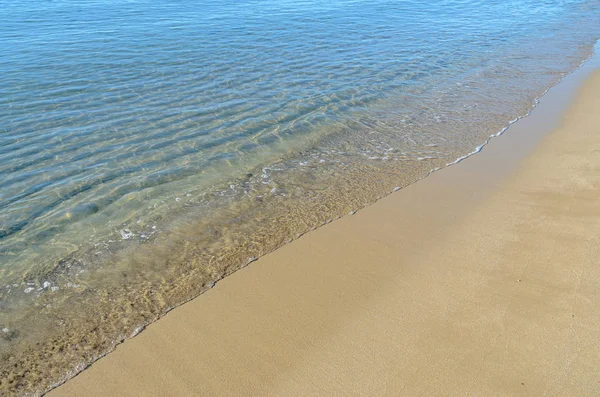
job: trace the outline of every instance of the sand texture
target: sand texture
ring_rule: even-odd
[[[585,82],[556,130],[543,136],[533,130],[554,117],[552,98],[485,148],[483,152],[389,196],[364,209],[318,229],[264,257],[216,285],[211,291],[176,309],[82,373],[48,395],[53,396],[487,396],[600,396],[600,72],[595,72]]]

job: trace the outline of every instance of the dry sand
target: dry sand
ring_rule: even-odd
[[[553,103],[560,103],[569,92],[551,91],[531,116],[520,121],[476,156],[439,172],[358,212],[318,229],[272,253],[222,281],[208,293],[175,310],[64,385],[51,392],[49,396],[386,396],[600,396],[600,71],[587,79],[559,127],[539,140],[545,125],[559,121]]]

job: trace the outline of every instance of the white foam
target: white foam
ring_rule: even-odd
[[[128,229],[124,229],[120,230],[120,232],[121,235],[123,240],[125,240],[129,239],[135,235]]]

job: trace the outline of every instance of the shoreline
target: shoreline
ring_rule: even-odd
[[[278,207],[278,197],[262,203],[263,213],[270,214],[277,210],[286,215],[285,222],[278,222],[278,213],[266,222],[248,207],[240,206],[235,215],[208,220],[196,212],[189,218],[201,220],[205,223],[183,223],[182,227],[167,231],[158,226],[159,234],[150,244],[116,249],[101,260],[84,260],[86,256],[69,256],[61,266],[52,266],[48,273],[40,273],[21,295],[37,290],[35,298],[44,297],[45,308],[53,308],[45,316],[51,326],[40,326],[44,320],[34,306],[29,309],[35,314],[22,313],[23,317],[31,320],[32,324],[19,324],[14,328],[30,330],[42,334],[49,343],[41,347],[35,337],[24,354],[14,354],[9,358],[26,365],[16,366],[11,362],[6,366],[9,378],[16,379],[7,386],[19,388],[23,383],[35,384],[19,375],[33,373],[30,368],[53,359],[55,365],[44,369],[46,373],[38,373],[36,378],[47,379],[45,375],[56,368],[70,368],[59,377],[47,382],[53,387],[80,372],[98,359],[110,353],[115,346],[132,337],[171,310],[209,290],[217,282],[251,262],[308,232],[363,208],[398,190],[416,182],[435,172],[478,153],[491,139],[500,135],[515,122],[527,116],[537,106],[540,96],[528,98],[520,115],[501,128],[497,125],[484,131],[474,142],[478,146],[466,155],[464,150],[446,158],[428,159],[426,168],[403,167],[388,173],[383,170],[363,169],[364,173],[347,171],[345,181],[354,181],[356,185],[348,184],[342,189],[323,189],[324,193],[309,200],[286,200],[287,206]],[[158,284],[140,286],[146,275],[141,271],[132,275],[122,269],[132,266],[148,271],[148,277],[156,276],[153,271],[167,265],[177,275]],[[202,245],[206,232],[212,229],[212,224],[225,225],[231,219],[242,219],[226,238],[215,233],[220,240]],[[69,294],[71,288],[79,288],[82,284],[86,290],[77,293],[93,291],[90,299],[78,299],[82,294]],[[120,236],[127,241],[131,235],[140,234],[138,229],[120,229]],[[83,282],[72,282],[62,277],[84,272]],[[573,72],[557,74],[553,87]],[[98,312],[113,320],[92,322]],[[312,210],[307,206],[300,212],[297,202],[313,203]],[[72,353],[63,363],[56,351]],[[236,240],[236,244],[226,244],[219,249],[217,242]],[[272,233],[282,224],[283,234]],[[260,169],[253,169],[250,174],[258,177]],[[52,338],[44,329],[56,330]],[[99,277],[105,284],[96,284],[94,277]],[[205,247],[204,256],[195,249]],[[68,299],[53,290],[66,292]],[[379,177],[388,174],[395,180]],[[117,329],[114,338],[106,337]],[[262,173],[273,168],[263,166]],[[145,299],[152,294],[159,299]],[[87,254],[97,255],[95,248]],[[326,205],[335,202],[339,208]],[[113,304],[120,296],[121,304]],[[72,362],[72,355],[81,359]],[[21,341],[28,337],[22,332]],[[136,291],[124,295],[122,291]],[[114,249],[104,246],[109,253]],[[112,265],[105,267],[103,260]],[[373,185],[366,189],[367,182]],[[286,191],[285,183],[281,193]],[[93,313],[87,316],[79,313]]]
[[[139,229],[126,222],[114,229],[116,240],[109,239],[99,252],[91,236],[88,244],[81,247],[81,256],[75,254],[48,266],[33,267],[21,283],[23,289],[8,289],[9,301],[16,302],[27,299],[48,309],[41,312],[35,305],[22,304],[28,310],[17,310],[1,319],[10,327],[10,342],[2,353],[9,359],[3,369],[11,390],[37,386],[35,380],[24,378],[20,375],[36,373],[36,378],[48,381],[32,394],[62,382],[150,324],[174,308],[209,289],[218,281],[254,260],[307,232],[372,203],[392,192],[430,174],[432,169],[439,169],[463,159],[457,157],[494,136],[517,115],[528,114],[535,99],[549,84],[544,84],[541,89],[521,100],[517,89],[516,95],[495,95],[496,101],[487,101],[499,109],[502,104],[518,104],[519,111],[486,128],[466,127],[461,116],[449,117],[447,123],[436,123],[447,130],[453,120],[462,126],[464,131],[478,131],[479,135],[461,150],[446,157],[423,156],[408,162],[406,167],[386,171],[363,163],[347,169],[343,179],[325,163],[318,167],[326,177],[319,183],[310,184],[317,173],[296,172],[302,178],[290,178],[286,187],[286,177],[270,178],[264,167],[261,176],[256,168],[246,176],[260,183],[268,194],[248,195],[248,200],[232,199],[222,206],[223,211],[209,211],[210,206],[186,207],[189,203],[177,193],[168,202],[181,202],[185,216],[172,220],[173,228],[159,226],[138,219]],[[131,238],[136,235],[144,239],[154,233],[155,226],[158,234],[146,243],[138,245]],[[546,74],[546,80],[554,82],[565,76],[565,71]],[[247,192],[228,185],[219,194],[232,190],[240,197]],[[378,113],[381,120],[394,113],[390,107]],[[296,200],[281,199],[290,192],[295,192]],[[402,162],[405,152],[398,150],[399,156],[391,160]],[[56,377],[51,376],[62,368],[70,368]],[[496,93],[505,92],[502,85],[497,85]],[[579,63],[579,55],[567,70]],[[506,86],[524,87],[517,84],[507,82]],[[44,362],[54,364],[42,369]],[[200,216],[206,212],[211,216]]]
[[[584,306],[565,316],[548,308],[545,299],[552,299],[553,285],[567,286],[559,259],[565,260],[574,254],[584,262],[595,238],[584,238],[585,248],[573,236],[557,236],[561,249],[540,250],[549,240],[541,239],[517,215],[550,228],[556,226],[580,237],[594,225],[574,223],[569,203],[579,200],[575,190],[565,205],[564,197],[553,197],[547,208],[538,208],[546,198],[533,190],[546,188],[540,175],[557,179],[562,168],[553,174],[536,164],[573,154],[583,161],[595,142],[565,154],[555,148],[570,123],[583,123],[572,115],[593,99],[589,85],[600,86],[600,76],[597,71],[586,84],[558,130],[545,138],[545,133],[560,115],[556,110],[568,87],[559,85],[537,107],[479,154],[443,169],[357,213],[328,224],[275,251],[219,282],[214,289],[174,310],[49,395],[127,395],[141,392],[151,394],[286,395],[309,394],[327,389],[328,394],[393,394],[401,384],[405,395],[446,390],[464,394],[532,395],[555,391],[566,382],[549,387],[550,371],[534,371],[528,364],[564,364],[559,357],[572,357],[574,335],[580,341],[591,336],[598,325]],[[529,341],[526,354],[513,362],[522,366],[523,381],[519,383],[508,366],[498,366],[519,355],[514,344],[520,337]],[[560,317],[560,332],[572,329],[575,334],[552,333],[553,327],[544,328],[546,338],[526,339],[549,321],[546,315]],[[501,354],[494,349],[501,339],[512,351],[496,361],[485,358]],[[458,370],[472,383],[443,390],[453,378],[459,384]],[[534,317],[544,317],[539,325],[517,315],[513,306]],[[508,329],[504,320],[512,315],[513,338],[495,331]],[[589,388],[579,392],[593,393],[599,385],[590,379]],[[580,186],[593,185],[593,176],[586,175]],[[545,346],[557,357],[535,351]],[[523,263],[542,272],[527,272]],[[515,380],[508,390],[501,381]],[[463,352],[463,360],[448,366],[456,358]],[[574,324],[576,313],[585,323]],[[586,283],[600,283],[599,279],[591,277]],[[504,268],[508,255],[516,257]],[[525,135],[511,132],[515,130],[530,131]],[[541,211],[542,217],[532,217],[534,211]],[[392,382],[391,368],[399,378]],[[511,374],[494,380],[492,375]],[[568,341],[568,349],[557,349]],[[595,215],[588,210],[586,219]]]
[[[389,237],[376,232],[357,242],[352,231],[339,232],[370,254],[355,253],[385,276],[372,279],[385,291],[421,250],[427,251],[449,238],[453,227],[489,198],[544,135],[541,125],[556,123],[568,101],[562,98],[544,115],[525,121],[544,96],[544,109],[553,106],[549,90],[571,92],[566,89],[599,49],[600,2],[572,0],[552,4],[526,0],[511,8],[499,2],[401,3],[385,0],[374,2],[251,3],[239,8],[223,2],[204,7],[155,3],[146,8],[135,2],[79,2],[75,8],[56,1],[37,6],[13,1],[6,8],[8,40],[4,44],[5,63],[0,62],[4,110],[0,112],[0,280],[0,394],[42,396],[73,378],[129,340],[143,334],[168,313],[210,291],[240,269],[257,267],[277,250],[328,225],[391,199],[383,199],[440,171],[446,176],[433,179],[444,185],[418,193],[438,200],[425,207],[404,203],[392,219],[405,227],[391,229],[396,239],[394,253],[379,245]],[[293,269],[277,276],[284,285],[302,284],[297,293],[311,295],[316,287],[308,279],[330,267],[345,276],[343,264],[351,262],[360,275],[364,268],[331,245],[338,239],[319,232],[329,256],[309,256],[291,266],[307,273],[290,279]],[[332,305],[328,310],[328,332],[307,331],[316,341],[338,332],[335,323],[347,321],[355,311]],[[443,171],[484,151],[496,158],[493,165],[470,164],[473,175]],[[523,136],[508,149],[495,155],[486,146],[509,129]],[[396,257],[399,269],[386,271],[385,256]],[[349,284],[340,283],[341,295],[352,295]],[[385,224],[391,220],[373,215],[369,222]],[[364,296],[380,297],[379,290],[364,289]],[[411,233],[424,227],[428,226],[417,241]],[[537,132],[520,134],[529,122]],[[284,290],[277,300],[288,301]],[[425,211],[417,220],[411,213]],[[264,289],[278,291],[267,282]],[[296,364],[307,355],[304,348]]]

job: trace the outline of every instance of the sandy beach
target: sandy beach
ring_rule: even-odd
[[[211,291],[176,309],[76,377],[48,394],[53,396],[386,396],[600,396],[600,267],[600,94],[600,72],[595,71],[581,86],[565,115],[552,105],[571,95],[554,88],[534,111],[488,145],[481,153],[440,171],[359,211],[311,232],[219,282]],[[552,125],[559,125],[550,134],[544,132]]]

